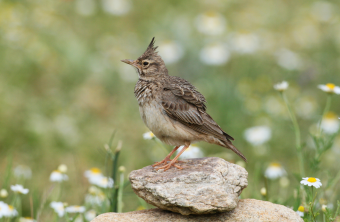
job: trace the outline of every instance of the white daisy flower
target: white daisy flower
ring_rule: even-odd
[[[300,57],[295,53],[287,49],[282,49],[276,52],[277,61],[278,65],[286,69],[291,70],[295,70],[299,69],[302,65],[302,62]]]
[[[84,176],[88,178],[98,176],[103,176],[101,170],[98,168],[92,168],[89,170],[85,171]]]
[[[85,211],[86,210],[84,206],[73,205],[73,206],[66,207],[65,210],[66,212],[71,213],[84,213]]]
[[[102,206],[103,202],[106,201],[107,201],[106,198],[105,194],[103,193],[101,189],[100,189],[95,186],[90,186],[89,190],[87,191],[89,192],[85,197],[85,203],[89,204],[93,206],[94,205]]]
[[[84,215],[86,220],[89,221],[93,220],[96,216],[96,211],[94,210],[91,210],[87,211]]]
[[[20,219],[19,217],[19,222],[35,222],[37,221],[30,217],[21,217]]]
[[[198,31],[204,34],[209,35],[218,35],[223,33],[226,27],[226,19],[219,13],[212,11],[206,13],[198,15],[195,21],[195,24]]]
[[[19,178],[30,179],[32,175],[32,173],[31,168],[25,165],[19,165],[14,168],[14,175],[15,177],[21,179]]]
[[[200,158],[205,156],[204,155],[202,151],[201,152],[200,148],[194,145],[190,145],[185,151],[179,158],[180,159],[196,158]],[[177,154],[181,151],[184,146],[183,146],[177,150],[176,153]]]
[[[65,164],[62,164],[58,166],[58,171],[60,171],[62,173],[66,173],[68,168],[67,167]]]
[[[55,182],[59,182],[66,181],[68,180],[68,176],[65,174],[64,174],[58,170],[56,170],[52,172],[50,176],[50,181]]]
[[[328,83],[324,85],[319,84],[321,85],[318,85],[318,88],[325,92],[330,93],[340,94],[340,87],[335,85],[335,84],[332,83]]]
[[[104,188],[112,188],[114,184],[114,182],[112,178],[103,176],[96,176],[94,177],[90,177],[89,180],[90,183],[98,186]]]
[[[271,163],[268,167],[265,172],[265,177],[269,179],[276,179],[285,175],[286,175],[286,171],[285,170],[282,166],[281,164],[277,163]]]
[[[173,41],[165,41],[160,43],[158,49],[159,55],[163,56],[162,57],[162,58],[166,64],[170,64],[175,62],[179,60],[183,55],[183,50],[181,46],[177,43]]]
[[[8,193],[6,189],[1,189],[0,192],[0,197],[2,198],[6,198],[8,195]]]
[[[327,205],[323,204],[321,207],[321,208],[323,212],[327,212]]]
[[[6,215],[7,215],[8,209],[8,205],[2,201],[0,201],[0,219]]]
[[[246,34],[239,33],[234,35],[233,35],[231,39],[232,43],[232,48],[237,52],[243,54],[250,54],[256,52],[259,48],[259,39],[257,35],[252,33]]]
[[[131,8],[132,5],[130,0],[102,0],[102,6],[104,11],[113,15],[120,16],[125,14],[129,12]]]
[[[60,202],[56,202],[54,201],[50,203],[50,207],[56,212],[54,213],[57,213],[59,217],[63,217],[65,213],[65,210],[64,203]]]
[[[336,114],[332,112],[328,112],[323,118],[321,123],[321,127],[324,132],[328,134],[333,134],[338,132],[340,127],[340,122]]]
[[[149,132],[147,132],[143,134],[143,138],[146,140],[150,140],[156,137],[155,136],[150,130]]]
[[[285,91],[288,87],[289,86],[288,82],[284,81],[281,82],[274,85],[274,89],[278,91]]]
[[[210,65],[220,65],[224,64],[228,61],[230,57],[230,53],[226,45],[225,45],[221,43],[213,43],[215,44],[210,44],[206,46],[201,50],[200,54],[200,58],[203,63]]]
[[[104,202],[109,203],[106,201],[108,201],[105,196],[103,192],[102,194],[95,195],[87,194],[85,196],[85,202],[86,204],[90,204],[92,206],[103,206],[103,204]]]
[[[29,189],[24,188],[22,185],[17,184],[15,185],[11,185],[11,190],[17,193],[26,194],[29,192]]]
[[[244,135],[245,139],[250,143],[255,146],[261,145],[268,141],[271,137],[271,129],[267,126],[254,126],[256,127],[252,127],[245,130]]]
[[[11,205],[8,205],[8,209],[6,210],[8,210],[6,214],[5,213],[5,217],[14,217],[18,215],[18,213],[16,209]]]
[[[298,210],[296,211],[300,217],[304,217],[304,207],[303,206],[299,206]]]
[[[312,177],[306,177],[301,181],[300,182],[301,184],[310,186],[314,186],[316,188],[320,188],[322,186],[322,182],[321,184],[320,179]]]

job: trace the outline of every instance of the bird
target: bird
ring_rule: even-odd
[[[155,37],[153,37],[145,52],[140,57],[135,60],[125,59],[121,61],[134,67],[137,71],[139,78],[133,91],[138,102],[140,115],[144,123],[157,138],[164,143],[175,147],[163,160],[152,165],[157,170],[162,169],[165,171],[169,169],[173,166],[179,169],[184,169],[177,164],[179,156],[194,142],[203,141],[230,149],[238,155],[245,161],[247,161],[246,157],[232,144],[233,137],[226,133],[222,129],[207,112],[206,99],[191,83],[184,79],[176,76],[170,76],[163,60],[156,50],[159,47],[155,46]],[[184,146],[180,152],[171,160],[171,156],[182,146]]]

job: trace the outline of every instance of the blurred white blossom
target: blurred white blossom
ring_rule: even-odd
[[[333,14],[334,5],[331,3],[327,1],[316,1],[318,2],[314,2],[311,9],[311,14],[312,12],[313,17],[320,21],[325,22],[329,21],[332,18]]]
[[[257,35],[252,33],[245,34],[243,33],[236,33],[238,34],[234,34],[231,39],[231,43],[232,49],[239,53],[244,54],[250,54],[255,52],[259,49],[260,45],[259,39]]]
[[[8,193],[6,189],[1,189],[0,192],[0,197],[2,198],[6,198],[8,195]]]
[[[63,217],[65,213],[65,210],[64,203],[60,202],[56,202],[54,201],[50,203],[50,207],[56,212],[54,213],[57,213],[59,217]]]
[[[21,178],[30,179],[32,175],[32,173],[31,168],[25,165],[19,165],[14,168],[14,175],[15,177],[20,179]]]
[[[125,14],[129,12],[132,6],[132,4],[130,0],[102,0],[102,4],[103,10],[110,14],[120,16]]]
[[[19,222],[35,222],[37,221],[30,217],[21,217],[20,219],[19,217]]]
[[[254,126],[256,127],[252,127],[245,130],[244,135],[245,139],[250,143],[255,146],[264,144],[266,142],[271,138],[271,129],[267,126]]]
[[[179,60],[183,55],[183,49],[177,42],[173,41],[164,41],[159,44],[158,51],[162,58],[166,64],[170,64],[175,62]]]
[[[335,85],[336,84],[328,83],[324,85],[318,85],[318,88],[325,92],[330,93],[340,94],[340,87]]]
[[[300,117],[305,119],[312,118],[314,113],[315,113],[317,107],[317,103],[313,97],[301,97],[296,100],[294,107],[296,112]]]
[[[114,182],[112,178],[103,176],[96,176],[94,177],[90,177],[89,180],[90,183],[98,186],[102,188],[112,188],[114,184]]]
[[[285,113],[285,108],[283,101],[274,96],[268,96],[265,100],[264,107],[265,111],[270,114],[275,115],[284,115]]]
[[[299,69],[302,65],[302,62],[300,57],[295,53],[287,49],[282,49],[276,52],[277,63],[282,67],[289,70],[295,70]]]
[[[0,202],[0,220],[3,217],[9,217],[9,218],[17,216],[18,214],[17,210],[11,205],[9,205],[1,201]]]
[[[8,215],[9,209],[8,205],[2,201],[0,201],[0,219]]]
[[[204,47],[200,52],[200,58],[203,63],[210,65],[220,65],[224,64],[229,60],[230,54],[230,53],[226,45],[221,43],[213,43],[215,44],[210,44]]]
[[[67,175],[63,173],[58,170],[56,170],[52,172],[50,176],[50,181],[55,182],[59,182],[66,181],[68,180],[68,176]]]
[[[274,89],[278,91],[285,91],[288,87],[289,86],[288,82],[284,81],[281,82],[274,85]]]
[[[62,173],[66,173],[67,171],[67,166],[64,164],[62,164],[58,166],[58,170]]]
[[[143,138],[146,140],[150,140],[156,137],[155,136],[150,130],[149,132],[147,132],[143,134]]]
[[[203,14],[201,14],[196,17],[195,24],[198,31],[207,35],[215,35],[222,34],[226,28],[226,20],[222,14],[212,11],[210,11]]]
[[[180,159],[196,158],[200,158],[205,156],[204,155],[200,148],[194,145],[190,145],[182,154],[179,158]],[[183,146],[177,150],[176,153],[177,154],[181,151],[184,146]]]
[[[321,123],[321,127],[324,132],[328,134],[333,134],[339,131],[340,126],[340,122],[337,115],[336,114],[332,112],[328,112],[323,118]]]
[[[88,16],[93,15],[96,9],[96,2],[93,0],[76,0],[75,3],[75,9],[77,13],[84,16]]]
[[[84,215],[86,220],[89,221],[93,220],[96,216],[96,211],[94,210],[91,210],[87,211]]]
[[[288,178],[285,176],[284,176],[280,178],[279,182],[281,187],[285,188],[289,186],[290,182]]]
[[[107,201],[106,197],[102,190],[98,188],[95,186],[90,186],[88,193],[85,197],[85,203],[90,204],[92,206],[102,206],[104,201]]]
[[[100,169],[98,168],[92,168],[89,170],[85,171],[84,176],[88,178],[96,176],[102,176],[102,173]]]
[[[69,213],[84,213],[86,209],[84,206],[72,205],[74,206],[69,206],[65,208],[65,211]]]
[[[286,175],[286,171],[285,170],[282,166],[281,164],[277,163],[271,163],[267,168],[265,172],[265,177],[267,177],[269,179],[276,179],[280,177],[282,177]]]
[[[26,194],[29,192],[29,189],[24,188],[22,185],[17,184],[15,185],[11,185],[11,190],[17,193]]]

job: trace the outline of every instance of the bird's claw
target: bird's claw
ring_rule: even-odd
[[[171,161],[170,163],[163,165],[165,166],[157,167],[156,170],[164,169],[164,171],[168,171],[166,170],[170,169],[171,166],[174,166],[179,169],[182,170],[183,168],[175,164],[177,161]]]

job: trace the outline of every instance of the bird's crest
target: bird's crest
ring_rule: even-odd
[[[150,56],[160,56],[156,53],[159,53],[155,50],[159,47],[158,46],[154,46],[155,41],[155,37],[153,37],[145,52],[138,58],[140,59],[144,59]]]

